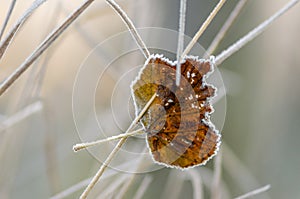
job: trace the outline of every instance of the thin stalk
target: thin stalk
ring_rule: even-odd
[[[73,185],[58,193],[51,197],[49,198],[52,199],[61,199],[69,196],[73,194],[83,188],[87,186],[92,179],[93,178],[87,178]],[[105,179],[107,179],[116,175],[119,174],[117,170],[110,170],[101,177],[103,177],[102,180]],[[121,164],[120,167],[121,168],[126,169],[124,168],[132,167],[132,162],[125,162]],[[137,161],[138,162],[137,165],[139,165],[142,163],[143,157],[144,156],[140,156]],[[0,147],[2,147],[1,144]]]
[[[215,51],[219,44],[222,40],[227,32],[238,16],[248,0],[240,0],[235,7],[222,27],[215,37],[214,39],[208,48],[207,53],[209,55],[210,55]]]
[[[213,180],[211,188],[211,198],[214,199],[221,199],[221,186],[220,186],[222,171],[222,150],[220,149],[215,159],[214,160],[214,173]]]
[[[105,170],[121,147],[126,141],[127,139],[127,137],[122,137],[117,144],[109,155],[105,161],[101,166],[100,168],[92,179],[91,181],[82,194],[81,193],[80,199],[85,199],[96,184],[98,181],[100,177],[101,177]]]
[[[12,0],[7,14],[4,22],[0,32],[0,41],[1,41],[3,34],[6,28],[8,22],[10,18],[16,3],[16,0]]]
[[[153,177],[149,175],[146,175],[140,184],[140,186],[138,187],[136,192],[133,198],[134,199],[139,199],[143,198],[143,197],[145,193],[149,187],[149,186],[153,180]]]
[[[0,86],[0,96],[24,73],[32,64],[36,59],[40,57],[41,54],[50,46],[69,26],[69,25],[77,19],[83,11],[85,11],[94,0],[87,0],[77,9],[58,27],[51,33],[46,38],[33,52],[13,73],[3,81],[3,82]]]
[[[142,168],[143,164],[142,164],[144,159],[142,158],[141,157],[138,161],[134,166],[135,167],[132,173],[132,174],[126,182],[119,190],[118,195],[117,193],[116,198],[124,198],[125,196],[125,195],[132,184],[133,183],[136,176],[139,170]],[[146,146],[142,152],[143,154],[147,152],[148,151],[148,147],[147,148]]]
[[[126,141],[128,137],[124,137],[119,140],[119,141],[107,158],[101,166],[100,168],[95,175],[92,180],[81,195],[79,199],[83,199],[87,198],[88,195],[92,189],[98,181],[104,172],[105,170],[121,147]],[[147,103],[140,113],[134,120],[126,131],[125,134],[129,132],[136,124],[142,117],[148,109],[156,97],[156,95],[155,93]]]
[[[229,47],[217,56],[215,60],[216,61],[216,65],[220,65],[222,63],[229,57],[240,49],[248,43],[266,30],[275,20],[281,16],[290,9],[294,6],[300,1],[298,0],[292,0],[281,9],[269,18],[262,23],[247,34]]]
[[[116,12],[121,18],[126,25],[128,29],[132,35],[138,46],[145,57],[147,59],[150,55],[150,53],[144,42],[138,32],[136,28],[133,23],[127,15],[122,9],[115,1],[111,0],[106,0],[106,1]]]
[[[237,199],[243,199],[250,198],[257,195],[267,191],[272,187],[270,185],[266,185],[266,186],[260,188],[252,191],[241,196],[234,198]]]
[[[199,172],[195,170],[189,170],[188,172],[189,176],[189,180],[191,181],[193,189],[193,193],[194,197],[192,198],[197,199],[201,199],[205,197],[203,197],[204,193],[203,188],[202,178]]]
[[[36,61],[32,67],[33,67],[31,71],[30,70],[31,75],[27,78],[26,82],[23,87],[21,94],[19,95],[21,100],[19,100],[17,107],[21,107],[25,105],[28,101],[33,98],[40,98],[41,93],[41,88],[43,87],[43,83],[46,73],[48,65],[48,63],[55,50],[54,47],[46,52],[44,57],[43,58]],[[44,32],[41,39],[45,37],[55,26],[57,23],[58,13],[62,12],[61,11],[60,4],[57,4],[51,16],[51,21],[47,27],[44,31]]]
[[[127,182],[128,176],[129,175],[124,174],[120,176],[118,176],[118,180],[115,180],[103,189],[103,191],[101,191],[101,195],[97,197],[95,197],[95,199],[112,198],[116,195],[116,190],[119,190],[122,185],[123,184]]]
[[[6,51],[13,38],[19,29],[33,13],[38,7],[47,1],[48,0],[37,0],[33,2],[28,10],[23,14],[12,28],[8,33],[6,37],[5,37],[3,41],[1,41],[0,46],[0,61]]]
[[[226,1],[227,0],[220,0],[219,2],[202,25],[198,31],[192,39],[190,43],[188,45],[184,51],[181,56],[181,60],[187,55],[198,40],[203,33],[207,28],[216,15],[219,11]]]
[[[222,147],[223,153],[225,157],[223,160],[223,165],[225,172],[232,177],[232,181],[237,187],[246,192],[249,186],[254,187],[259,185],[258,181],[257,180],[243,163],[226,144],[227,143],[223,142]]]
[[[177,54],[177,58],[176,75],[176,84],[178,87],[180,83],[181,71],[181,66],[180,59],[182,52],[183,54],[184,42],[185,22],[186,14],[186,8],[187,0],[181,0],[180,3],[180,10],[179,27],[178,41]]]
[[[0,123],[0,133],[8,128],[9,128],[22,121],[32,115],[42,110],[43,108],[43,104],[41,101],[37,101],[25,107],[17,112],[13,115],[9,117]]]
[[[130,132],[121,134],[114,136],[108,137],[108,138],[95,141],[84,143],[77,144],[73,146],[73,150],[76,152],[83,149],[103,143],[108,142],[114,140],[120,139],[126,137],[128,137],[143,133],[144,132],[140,132],[144,129],[141,128],[140,129]]]

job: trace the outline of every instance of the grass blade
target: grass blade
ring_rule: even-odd
[[[3,25],[0,32],[0,41],[1,41],[3,34],[6,28],[8,22],[15,6],[16,2],[16,0],[12,0],[12,1],[11,3],[7,14]]]
[[[32,53],[12,74],[6,79],[4,81],[0,86],[0,96],[21,76],[44,51],[69,27],[69,25],[77,19],[83,11],[85,11],[94,0],[87,0],[77,9],[58,27],[51,33],[46,38]]]
[[[24,13],[13,27],[9,32],[3,41],[1,41],[0,46],[0,61],[6,51],[13,38],[19,29],[25,22],[33,13],[38,7],[47,1],[48,0],[38,0],[34,1],[28,10]]]
[[[207,53],[209,55],[210,55],[215,51],[219,44],[222,40],[229,29],[237,17],[240,13],[243,8],[248,0],[242,0],[240,1],[239,1],[222,27],[208,48]]]
[[[115,1],[111,0],[106,0],[107,3],[116,11],[127,26],[128,29],[132,35],[138,46],[142,52],[146,59],[150,56],[150,53],[144,42],[138,32],[133,23],[127,15]]]
[[[299,0],[292,0],[281,9],[268,19],[255,28],[246,35],[240,39],[235,43],[229,47],[216,57],[216,65],[219,65],[233,54],[236,52],[248,43],[266,30],[274,21],[285,13],[299,2]]]
[[[187,0],[181,0],[180,3],[180,11],[179,28],[178,42],[177,53],[177,58],[176,75],[176,85],[179,86],[181,74],[181,66],[180,62],[181,54],[183,53],[184,41],[185,24],[186,12],[186,6]]]
[[[237,199],[244,199],[252,197],[267,191],[272,187],[270,185],[266,185],[266,186],[260,188],[252,191],[241,196],[234,198]]]

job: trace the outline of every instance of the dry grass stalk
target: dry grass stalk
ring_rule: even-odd
[[[188,45],[184,51],[181,56],[181,59],[187,55],[188,55],[193,46],[194,46],[200,37],[207,28],[216,15],[222,7],[226,1],[227,0],[220,0],[219,2],[211,13],[194,36],[191,41]]]
[[[233,10],[230,14],[230,16],[229,16],[220,30],[214,38],[210,45],[206,51],[208,55],[212,55],[214,51],[215,51],[222,40],[233,23],[234,23],[235,19],[236,19],[248,0],[240,0],[237,4]]]
[[[45,50],[49,48],[52,43],[73,23],[90,5],[94,0],[87,0],[77,9],[58,27],[53,31],[47,37],[32,53],[14,72],[1,83],[0,88],[0,97],[25,71],[32,65],[32,64],[36,59],[40,57]]]
[[[176,85],[179,86],[181,74],[181,66],[180,59],[183,52],[184,44],[184,40],[185,24],[186,12],[186,8],[187,0],[181,0],[180,3],[180,10],[179,27],[178,39],[177,48],[177,58],[176,75]]]
[[[86,188],[82,194],[81,193],[80,199],[84,199],[87,198],[88,195],[92,189],[98,181],[102,175],[109,164],[112,160],[115,155],[121,147],[126,141],[128,137],[122,137],[109,155],[106,159],[104,163],[102,164],[100,168],[95,175],[90,183]],[[137,123],[142,117],[151,105],[155,98],[156,98],[156,94],[154,94],[149,101],[145,106],[141,112],[139,114],[134,120],[126,131],[125,134],[129,133],[134,127]]]
[[[128,29],[132,35],[138,46],[145,57],[147,59],[150,55],[150,53],[144,42],[138,32],[133,23],[127,15],[117,3],[113,0],[106,0],[107,3],[118,13],[120,17],[124,22],[126,25]]]
[[[266,185],[266,186],[260,188],[252,191],[241,196],[234,198],[237,199],[243,199],[250,198],[257,195],[265,192],[269,190],[271,187],[270,185]]]
[[[10,18],[16,3],[16,0],[12,0],[7,14],[4,22],[0,32],[0,41],[1,41],[3,34],[6,28],[8,22]]]
[[[19,19],[12,28],[4,39],[4,40],[1,41],[0,46],[0,61],[3,56],[12,40],[17,32],[23,24],[24,24],[37,8],[47,1],[48,0],[35,0],[32,4],[29,9],[25,11],[25,12]],[[3,29],[2,27],[3,33],[6,26],[4,23]],[[7,19],[8,21],[9,17],[7,14]],[[13,9],[14,4],[12,4],[13,7],[10,9]],[[9,15],[11,14],[9,13],[8,13]]]
[[[285,5],[287,6],[285,6],[277,12],[262,23],[251,31],[246,35],[233,44],[216,57],[216,65],[220,65],[224,61],[248,43],[262,33],[277,19],[285,13],[299,2],[299,0],[291,0],[290,2]]]

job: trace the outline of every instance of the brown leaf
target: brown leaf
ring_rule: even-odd
[[[215,88],[211,85],[206,84],[205,79],[208,74],[214,69],[210,60],[200,60],[195,57],[186,57],[181,64],[181,81],[179,86],[175,85],[176,67],[176,63],[172,62],[160,55],[152,55],[147,61],[132,86],[132,91],[137,115],[155,93],[156,98],[147,112],[140,121],[144,128],[147,135],[148,146],[155,161],[166,166],[185,168],[203,164],[217,152],[220,141],[220,135],[213,125],[210,121],[210,114],[213,110],[209,100],[215,95]]]

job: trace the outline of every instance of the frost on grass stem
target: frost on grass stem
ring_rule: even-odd
[[[136,42],[141,51],[147,60],[148,57],[150,57],[150,53],[144,42],[138,32],[133,23],[127,15],[117,3],[113,0],[106,0],[107,3],[113,8],[123,21],[126,25],[128,29],[133,37],[133,38]]]
[[[219,65],[233,54],[236,52],[249,42],[265,31],[270,25],[271,24],[278,18],[299,2],[299,0],[291,0],[289,3],[265,21],[251,31],[250,32],[235,43],[225,50],[220,54],[216,57],[216,65]]]
[[[244,199],[252,197],[267,191],[272,187],[270,185],[266,185],[266,186],[260,188],[252,191],[241,196],[234,198],[237,199]]]
[[[38,7],[47,1],[48,0],[37,0],[32,3],[32,4],[28,9],[19,19],[12,28],[4,39],[0,44],[0,61],[8,47],[14,36],[22,25],[32,14]],[[2,31],[4,31],[6,25],[4,23],[4,28],[3,26]]]
[[[215,51],[219,44],[222,40],[229,29],[239,14],[244,6],[247,4],[245,3],[249,0],[243,0],[239,1],[233,10],[230,14],[228,18],[225,22],[224,24],[218,33],[215,37],[213,41],[211,43],[207,50],[208,57],[209,56]]]
[[[49,34],[46,38],[27,58],[14,72],[1,83],[0,88],[0,96],[22,75],[32,64],[34,61],[42,55],[44,51],[48,49],[55,40],[73,23],[89,6],[94,0],[87,0],[76,9],[71,15],[67,17],[63,23]],[[0,59],[1,57],[1,48],[3,47],[0,47]],[[35,1],[38,2],[45,2],[43,1]]]
[[[1,41],[3,34],[6,28],[8,22],[10,18],[12,13],[15,6],[16,0],[12,0],[7,14],[4,22],[0,32],[0,41]]]
[[[114,136],[108,137],[108,138],[95,141],[91,142],[77,144],[73,146],[73,150],[76,152],[80,150],[85,149],[85,148],[97,145],[110,141],[120,139],[126,137],[128,137],[143,133],[143,129],[141,127],[140,129],[130,132],[121,134]]]
[[[126,142],[127,138],[128,137],[122,137],[117,144],[101,166],[100,168],[94,176],[93,178],[82,194],[81,193],[80,199],[85,199],[96,184],[104,172],[107,167],[110,163],[118,151],[125,142]],[[154,94],[144,107],[139,114],[134,120],[128,128],[125,133],[126,134],[132,130],[137,123],[142,117],[151,105],[155,99],[156,98],[156,94]]]
[[[181,71],[181,56],[183,52],[184,44],[184,38],[185,26],[186,10],[186,6],[187,0],[181,0],[180,3],[180,10],[179,25],[179,29],[178,38],[177,57],[176,74],[176,84],[178,87],[180,83]]]
[[[216,15],[222,7],[226,1],[227,0],[220,0],[219,2],[202,25],[198,31],[192,39],[190,43],[188,45],[184,51],[181,56],[181,58],[185,57],[190,51],[195,44],[203,33],[207,28]]]

